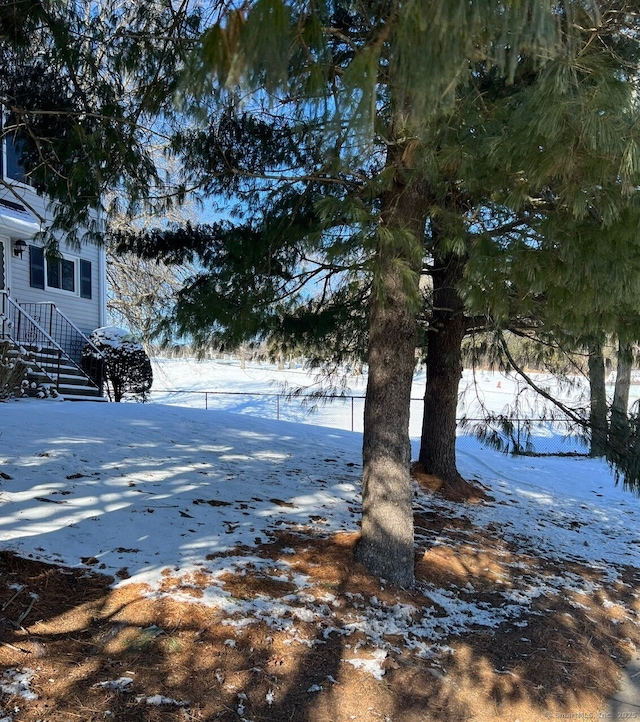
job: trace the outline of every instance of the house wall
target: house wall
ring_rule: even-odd
[[[20,303],[51,302],[63,313],[86,335],[96,328],[105,325],[105,291],[104,286],[105,264],[105,251],[92,244],[83,244],[80,249],[70,247],[62,240],[60,244],[60,250],[64,257],[75,262],[76,270],[75,288],[73,292],[45,286],[44,289],[32,287],[30,281],[30,250],[28,246],[21,258],[13,255],[13,239],[22,238],[27,244],[41,247],[42,244],[33,240],[33,229],[26,231],[20,231],[2,217],[2,208],[0,205],[0,239],[5,245],[5,284],[11,296]],[[45,199],[39,196],[31,189],[22,185],[14,185],[15,194],[5,189],[0,190],[0,200],[21,204],[37,224],[39,217],[45,219],[44,228],[50,215],[47,211]],[[79,259],[91,261],[91,298],[81,298],[80,293]]]

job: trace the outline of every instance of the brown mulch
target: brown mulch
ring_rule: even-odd
[[[122,722],[167,722],[197,720],[229,722],[352,722],[429,722],[433,720],[533,720],[570,715],[594,716],[617,687],[620,667],[640,642],[639,603],[634,591],[640,573],[634,569],[621,570],[621,581],[607,585],[592,568],[557,564],[513,549],[496,534],[476,528],[462,518],[449,521],[424,515],[415,520],[423,534],[432,531],[441,542],[422,549],[416,559],[417,588],[409,592],[383,586],[352,560],[356,534],[339,534],[329,538],[283,529],[274,542],[245,551],[264,560],[286,560],[291,572],[286,578],[249,565],[242,574],[233,565],[214,581],[236,601],[282,602],[297,589],[292,575],[307,575],[306,596],[327,602],[326,617],[284,618],[280,627],[258,617],[242,621],[239,614],[199,603],[212,579],[207,570],[189,575],[166,571],[162,596],[134,583],[114,590],[111,579],[84,569],[68,569],[0,552],[0,685],[9,670],[32,670],[30,689],[38,699],[0,693],[0,711],[17,722],[57,722],[111,720]],[[424,658],[400,639],[391,638],[381,680],[345,661],[372,653],[367,636],[357,629],[348,635],[338,633],[373,603],[394,613],[395,605],[412,605],[416,613],[446,617],[447,611],[429,597],[429,589],[445,590],[497,609],[506,603],[500,591],[517,585],[516,574],[537,581],[568,573],[592,583],[590,591],[537,595],[527,615],[492,628],[482,624],[444,640],[446,648]],[[130,677],[121,689],[101,683]],[[164,704],[147,704],[158,694]]]
[[[423,466],[420,462],[414,462],[411,466],[410,472],[412,476],[424,490],[432,493],[436,493],[441,497],[450,501],[459,502],[478,503],[482,501],[491,500],[490,496],[480,484],[471,482],[465,479],[461,475],[456,474],[454,479],[448,482],[437,476],[426,472]]]

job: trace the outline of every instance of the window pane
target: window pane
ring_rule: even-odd
[[[75,291],[75,277],[74,271],[75,265],[73,261],[62,259],[61,262],[61,289],[73,292]]]
[[[83,298],[92,299],[92,283],[91,272],[92,266],[90,261],[80,260],[80,296]]]
[[[29,247],[30,263],[30,286],[35,288],[44,289],[45,285],[44,258],[44,252],[42,248],[30,245]]]
[[[25,173],[25,168],[21,165],[20,160],[23,152],[22,148],[23,144],[20,139],[9,135],[5,139],[6,163],[6,169],[5,173],[6,177],[23,183],[28,183]]]
[[[75,293],[75,277],[76,261],[61,258],[57,259],[46,260],[46,268],[47,286],[51,288],[55,288]]]
[[[60,288],[60,260],[51,260],[47,259],[47,286],[55,288]]]

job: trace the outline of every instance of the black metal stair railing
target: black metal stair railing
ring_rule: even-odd
[[[64,352],[67,358],[89,379],[90,383],[102,392],[103,386],[103,355],[91,341],[57,308],[53,302],[41,302],[37,303],[23,303],[19,304],[56,343]]]
[[[0,338],[9,341],[19,348],[23,348],[32,356],[38,356],[34,363],[56,388],[59,389],[61,363],[64,356],[62,348],[37,324],[35,320],[4,291],[0,291]]]

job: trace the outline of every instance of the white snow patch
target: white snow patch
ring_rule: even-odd
[[[136,337],[128,331],[118,327],[107,327],[96,328],[91,335],[91,339],[95,344],[96,340],[100,345],[115,348],[129,347],[131,350],[138,349],[143,349],[142,345]]]
[[[189,703],[185,701],[180,701],[157,694],[152,696],[146,697],[145,704],[155,706],[165,705],[169,705],[181,707],[188,707]],[[139,700],[144,699],[142,698],[138,698]]]
[[[35,675],[34,670],[27,668],[17,669],[13,668],[5,671],[0,679],[0,693],[10,696],[19,696],[26,700],[35,700],[39,697],[30,690],[30,685]]]
[[[109,680],[97,683],[92,686],[95,687],[100,687],[109,689],[122,691],[126,689],[133,681],[133,679],[129,677],[121,677],[115,680]]]
[[[305,608],[295,608],[292,613],[295,617],[301,621],[308,622],[313,622],[316,618],[316,614],[312,610]]]
[[[355,669],[359,669],[371,674],[375,679],[380,680],[382,679],[385,673],[385,669],[383,665],[387,657],[387,651],[380,649],[376,649],[371,651],[371,657],[365,658],[355,658],[345,659],[344,661],[352,665]]]

